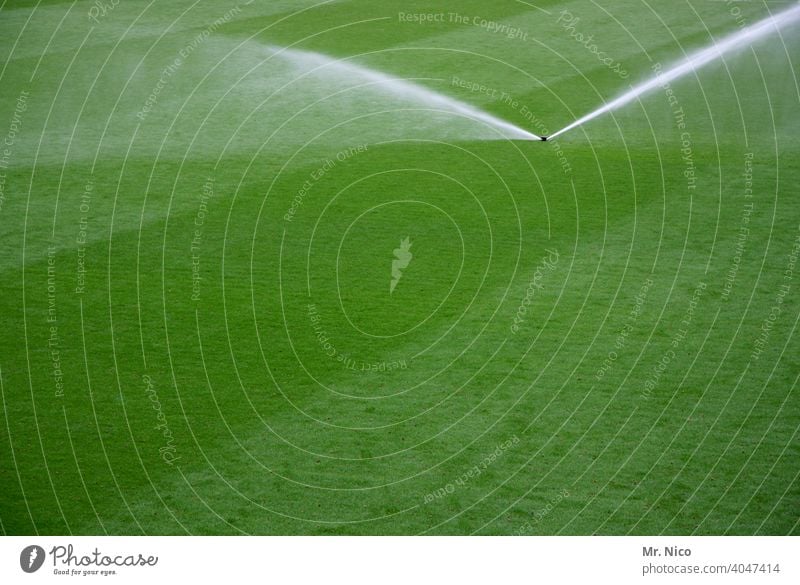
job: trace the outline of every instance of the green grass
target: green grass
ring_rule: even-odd
[[[649,74],[653,61],[668,64],[738,26],[721,2],[654,13],[639,1],[615,0],[602,10],[584,3],[459,2],[457,12],[518,27],[528,38],[514,40],[467,23],[399,23],[398,12],[455,12],[447,3],[391,2],[273,2],[246,6],[217,28],[176,69],[143,121],[136,117],[166,66],[228,8],[125,1],[95,23],[86,18],[92,3],[7,2],[0,11],[0,141],[9,129],[20,92],[30,93],[10,152],[0,211],[0,375],[4,418],[0,423],[0,526],[5,534],[595,534],[797,534],[800,508],[797,378],[800,277],[784,278],[800,228],[796,70],[797,38],[768,41],[672,85],[687,126],[681,130],[663,91],[547,143],[487,139],[486,128],[439,113],[383,110],[416,107],[373,88],[345,91],[353,82],[326,70],[311,76],[291,58],[269,58],[274,46],[317,52],[408,79],[539,133],[523,106],[552,133]],[[566,8],[582,20],[575,26],[632,73],[623,81],[563,29],[557,15]],[[747,202],[754,204],[733,288],[724,289]],[[409,236],[413,258],[390,295],[392,251]],[[86,216],[86,290],[76,294],[81,216]],[[64,395],[57,394],[48,339],[56,324]],[[514,318],[548,249],[559,259],[542,270],[515,333]],[[781,306],[757,360],[753,350],[777,300]],[[198,230],[199,299],[192,299],[193,240]],[[55,323],[48,322],[48,261],[54,269]],[[689,140],[697,183],[690,189],[681,140]],[[453,76],[495,89],[494,95],[456,87]],[[283,218],[306,181],[311,185],[290,222]],[[749,24],[767,14],[755,3],[740,6]],[[744,199],[747,153],[752,153],[752,199]],[[204,185],[211,178],[213,191],[198,227]],[[175,462],[167,464],[158,451],[169,443]],[[653,368],[669,354],[669,363],[654,382]],[[87,183],[92,186],[89,208],[80,209]],[[337,161],[337,153],[361,146],[361,152]]]

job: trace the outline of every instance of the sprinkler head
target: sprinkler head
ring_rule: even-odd
[[[540,137],[541,141],[547,141],[548,139],[548,137],[546,136],[542,136]]]

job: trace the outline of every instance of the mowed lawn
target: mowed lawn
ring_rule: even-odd
[[[6,534],[792,534],[800,533],[799,352],[800,161],[796,29],[791,29],[547,143],[512,139],[435,96],[447,96],[537,134],[554,132],[684,55],[768,14],[758,3],[649,6],[638,0],[584,2],[382,2],[156,3],[128,0],[100,12],[92,2],[8,1],[0,8],[0,332],[0,529]]]

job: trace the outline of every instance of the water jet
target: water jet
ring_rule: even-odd
[[[725,37],[711,46],[693,53],[667,70],[633,87],[627,92],[554,133],[548,137],[552,139],[568,131],[578,127],[600,116],[630,103],[657,88],[695,71],[708,64],[718,60],[728,54],[749,46],[765,37],[773,34],[783,28],[800,20],[800,4],[787,10],[773,15]]]

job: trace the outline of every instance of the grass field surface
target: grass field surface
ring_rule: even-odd
[[[522,2],[276,1],[269,2],[7,1],[0,5],[0,391],[0,530],[7,534],[794,534],[800,531],[799,355],[800,153],[797,27],[787,29],[548,142],[520,139],[496,119],[537,135],[550,134],[673,62],[791,3]]]

